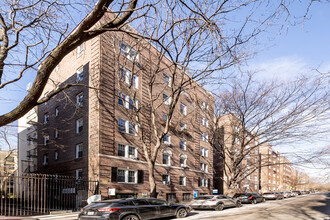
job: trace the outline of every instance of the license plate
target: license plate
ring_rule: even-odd
[[[86,215],[94,215],[94,212],[90,211],[86,213],[88,214]]]

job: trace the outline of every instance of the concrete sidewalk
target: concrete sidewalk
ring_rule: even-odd
[[[8,217],[0,216],[0,220],[36,220],[54,219],[59,220],[64,219],[68,220],[69,219],[77,219],[77,217],[80,212],[73,212],[65,213],[61,212],[63,213],[54,213],[47,215],[32,216],[26,217]]]

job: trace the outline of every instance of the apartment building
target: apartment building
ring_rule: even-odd
[[[45,96],[55,89],[68,84],[78,84],[82,86],[74,86],[58,94],[38,108],[38,172],[74,176],[78,179],[98,181],[102,198],[120,198],[132,196],[149,196],[149,186],[148,165],[145,157],[146,153],[152,154],[153,148],[158,142],[153,133],[163,129],[168,116],[168,111],[174,111],[168,134],[163,136],[155,167],[155,175],[158,197],[172,201],[190,200],[193,195],[193,190],[198,190],[198,194],[208,194],[212,191],[213,179],[212,159],[213,152],[208,140],[208,130],[209,124],[205,115],[213,115],[213,96],[192,80],[183,88],[179,88],[182,93],[174,110],[169,108],[171,101],[171,95],[177,87],[178,78],[173,79],[173,71],[184,71],[177,68],[165,57],[157,60],[160,55],[158,50],[147,42],[135,39],[122,32],[107,32],[84,43],[65,57],[55,69],[51,75],[51,79],[44,91]],[[155,85],[152,92],[150,85],[151,72],[157,68],[162,70],[154,78]],[[146,139],[150,148],[147,153],[143,148]],[[138,108],[140,113],[138,122],[136,112]],[[151,102],[157,107],[156,111],[152,107]],[[189,74],[185,73],[184,77],[189,78]],[[152,120],[157,121],[153,125]]]
[[[18,145],[17,149],[18,155],[18,174],[21,175],[24,173],[34,173],[37,169],[37,125],[38,121],[37,114],[37,106],[28,112],[28,113],[18,120]]]
[[[6,176],[14,174],[17,174],[17,155],[16,151],[9,151],[1,150],[0,148],[0,176]]]
[[[288,191],[292,190],[292,183],[293,169],[294,169],[291,165],[291,163],[286,157],[282,156],[280,158],[280,187],[282,190],[280,191]]]
[[[227,115],[224,115],[216,119],[216,125],[217,127],[215,136],[216,136],[214,156],[213,158],[214,164],[214,188],[217,189],[220,194],[232,194],[236,192],[259,192],[259,143],[258,137],[245,130],[241,125],[237,117],[231,114]],[[238,173],[235,187],[232,185],[233,181],[234,172]]]

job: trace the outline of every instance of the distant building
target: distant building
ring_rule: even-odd
[[[25,115],[18,120],[18,149],[17,147],[18,155],[18,174],[21,175],[24,173],[31,173],[37,171],[37,119],[38,121],[37,114],[37,106],[31,110]]]
[[[6,151],[0,150],[0,176],[17,175],[17,155],[16,151]]]

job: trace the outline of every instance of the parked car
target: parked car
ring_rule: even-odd
[[[302,195],[301,191],[292,191],[298,195]]]
[[[78,220],[90,219],[94,219],[121,220],[127,220],[152,219],[172,216],[176,216],[178,218],[185,218],[190,211],[190,207],[182,204],[177,204],[166,202],[168,201],[152,198],[132,198],[130,199],[106,200],[93,203],[84,207],[78,217]]]
[[[242,202],[240,203],[248,203],[255,204],[259,202],[265,202],[265,198],[261,195],[257,193],[236,193],[233,198],[236,198]]]
[[[265,192],[267,193],[263,193],[263,197],[268,200],[275,199],[273,200],[277,200],[284,199],[284,198],[283,194],[282,194],[278,192]]]
[[[281,194],[285,197],[283,198],[287,198],[291,197],[291,193],[289,192],[280,192],[280,194]]]
[[[223,208],[230,207],[241,207],[241,202],[237,199],[233,198],[223,195],[205,195],[195,198],[189,205],[190,207],[194,209],[213,209],[217,211],[221,211]]]

